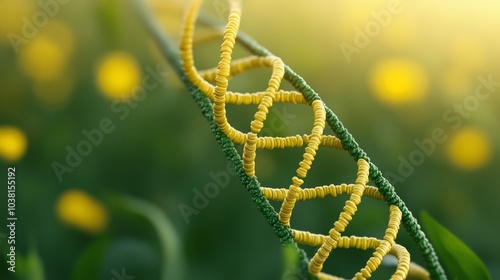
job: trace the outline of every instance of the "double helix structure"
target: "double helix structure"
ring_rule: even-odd
[[[334,256],[333,251],[338,248],[348,248],[374,251],[366,263],[352,278],[357,279],[369,279],[389,253],[397,258],[397,266],[391,279],[405,279],[410,275],[418,279],[447,279],[431,244],[421,230],[417,221],[391,185],[356,142],[334,113],[325,104],[317,93],[298,75],[281,60],[239,30],[241,18],[241,9],[239,1],[227,1],[228,13],[227,24],[222,28],[213,28],[220,31],[218,38],[222,38],[219,61],[215,68],[200,71],[196,68],[193,53],[193,43],[202,0],[193,0],[188,7],[184,20],[178,49],[153,21],[144,8],[141,13],[143,21],[165,56],[174,67],[210,124],[213,132],[224,153],[232,163],[246,189],[279,238],[282,245],[296,249],[300,257],[295,279],[343,279],[323,272],[325,261]],[[325,149],[337,149],[347,151],[357,164],[357,175],[354,182],[309,187],[305,180],[320,148]],[[302,159],[298,162],[296,171],[287,188],[261,186],[257,179],[255,166],[258,150],[288,149],[289,148],[303,148]],[[314,117],[309,134],[278,137],[263,136],[262,132],[271,107],[276,103],[304,104],[311,108]],[[314,233],[304,230],[298,230],[290,221],[296,205],[307,200],[337,197],[347,195],[342,211],[332,218],[330,231],[323,233]],[[388,222],[383,238],[343,235],[356,213],[363,199],[374,199],[384,201],[388,204]],[[272,73],[265,90],[252,93],[229,92],[228,87],[230,78],[255,68],[271,68]],[[230,123],[226,114],[226,104],[241,105],[256,105],[257,109],[246,131],[236,130]],[[412,262],[406,248],[396,243],[396,237],[402,224],[421,252],[427,266],[427,270]],[[240,59],[232,60],[233,50],[237,43],[245,47],[253,55]],[[306,256],[297,244],[319,248],[313,256]],[[296,91],[287,91],[279,89],[284,79],[294,87]],[[280,201],[282,206],[275,209],[268,201]],[[330,127],[335,135],[324,134],[326,125]],[[237,144],[243,146],[241,155],[236,148]],[[202,23],[211,25],[210,21],[201,19]]]

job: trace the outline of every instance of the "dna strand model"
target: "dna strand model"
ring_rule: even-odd
[[[386,254],[393,254],[399,261],[391,279],[405,279],[409,276],[422,279],[447,279],[445,274],[432,247],[415,218],[395,191],[393,186],[387,181],[336,116],[324,103],[316,92],[278,57],[273,55],[239,30],[241,11],[239,0],[228,0],[229,17],[227,23],[221,32],[222,41],[219,62],[216,68],[200,71],[196,69],[193,54],[194,32],[203,0],[194,0],[189,4],[182,30],[179,50],[174,49],[172,42],[152,20],[145,8],[138,4],[140,15],[147,29],[167,59],[172,64],[210,124],[213,132],[224,153],[232,163],[242,182],[259,209],[280,239],[281,244],[296,249],[300,257],[295,279],[343,279],[322,272],[324,263],[335,248],[352,248],[362,250],[373,250],[373,254],[362,268],[354,275],[353,279],[369,279],[379,266]],[[259,149],[282,149],[303,147],[305,151],[288,188],[262,187],[257,179],[255,170],[256,154]],[[332,184],[323,186],[305,187],[305,180],[320,147],[344,150],[357,162],[357,175],[353,184]],[[321,234],[295,229],[290,222],[296,204],[307,200],[324,198],[328,196],[336,197],[343,194],[349,195],[343,208],[327,234]],[[270,109],[274,103],[306,104],[313,110],[314,120],[309,134],[278,137],[260,136]],[[356,212],[364,197],[385,201],[389,206],[389,220],[383,238],[352,236],[342,236]],[[265,91],[250,93],[241,93],[228,91],[229,79],[250,69],[267,67],[273,70]],[[247,131],[243,132],[231,127],[226,114],[226,104],[241,105],[257,105],[257,109]],[[426,262],[429,272],[411,261],[407,249],[395,242],[401,223],[415,242]],[[251,52],[251,56],[233,61],[232,54],[236,43],[240,43]],[[297,243],[319,248],[309,261],[303,250],[297,248]],[[297,91],[280,90],[281,82],[286,79]],[[269,200],[280,201],[281,206],[278,212],[269,204]],[[326,124],[336,135],[325,135]],[[243,145],[242,155],[238,154],[235,145]],[[212,24],[206,18],[202,18],[205,24]],[[370,179],[375,186],[367,185]]]

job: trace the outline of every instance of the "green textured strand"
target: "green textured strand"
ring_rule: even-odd
[[[260,190],[260,184],[256,177],[251,177],[247,176],[243,169],[241,158],[233,144],[225,134],[221,132],[214,120],[211,100],[205,96],[199,89],[189,82],[182,70],[181,60],[176,48],[172,42],[153,21],[152,16],[146,9],[140,0],[132,0],[137,9],[139,17],[150,35],[152,36],[160,51],[172,66],[185,85],[198,106],[200,107],[203,115],[210,124],[212,132],[225,155],[232,164],[242,183],[250,194],[259,209],[273,229],[279,238],[282,245],[293,248],[297,253],[299,257],[297,270],[295,272],[294,279],[318,279],[308,273],[308,260],[304,251],[298,247],[293,238],[293,234],[290,228],[281,224],[278,217],[278,214]]]
[[[433,279],[447,279],[446,275],[440,263],[433,247],[422,230],[417,220],[402,200],[396,193],[394,188],[377,167],[370,159],[355,140],[332,110],[325,105],[326,115],[328,124],[341,141],[343,146],[356,161],[362,158],[368,162],[370,166],[370,178],[378,189],[387,203],[391,205],[396,205],[402,212],[402,220],[404,227],[417,245],[423,256],[428,266]],[[285,73],[284,78],[290,82],[302,94],[310,105],[315,100],[321,100],[320,96],[306,83],[304,79],[294,72],[289,66],[285,65]],[[262,56],[269,56],[273,54],[253,40],[251,37],[242,32],[238,32],[237,40],[246,46],[252,53]]]
[[[284,226],[279,222],[277,213],[260,191],[260,185],[255,177],[249,177],[244,173],[240,157],[233,144],[219,129],[213,118],[211,103],[207,97],[186,79],[182,70],[179,56],[171,41],[161,31],[151,19],[150,15],[140,3],[136,0],[134,2],[139,9],[140,16],[147,29],[158,45],[161,51],[172,65],[187,87],[190,93],[202,110],[202,114],[206,117],[217,140],[227,158],[231,161],[242,182],[256,204],[280,239],[281,244],[290,245],[297,249],[300,257],[300,270],[304,275],[300,277],[311,278],[308,274],[304,274],[307,270],[307,258],[303,250],[299,249],[293,239],[293,235],[289,227]],[[439,262],[433,247],[421,230],[417,221],[401,199],[395,192],[394,187],[386,180],[378,169],[370,160],[367,155],[359,146],[332,110],[325,106],[328,124],[340,139],[345,149],[357,160],[363,157],[370,165],[370,177],[388,204],[395,205],[400,208],[403,214],[402,220],[405,227],[421,251],[428,266],[433,279],[446,279],[446,275]],[[298,91],[302,92],[309,104],[316,100],[321,100],[318,94],[298,75],[292,69],[285,65],[285,77]],[[267,56],[272,55],[268,50],[261,46],[248,36],[239,31],[238,40],[254,53],[258,55]]]

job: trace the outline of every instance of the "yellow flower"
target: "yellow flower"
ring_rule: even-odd
[[[65,73],[69,59],[73,51],[74,43],[73,33],[66,23],[58,20],[51,20],[44,28],[39,31],[35,37],[31,39],[24,45],[20,46],[19,58],[19,64],[22,70],[36,81],[48,81],[56,79]]]
[[[476,170],[486,165],[490,160],[492,151],[491,142],[487,134],[478,128],[470,127],[460,129],[455,135],[453,135],[448,144],[447,151],[448,157],[452,164],[459,168],[467,170]]]
[[[99,88],[105,96],[111,99],[125,99],[130,97],[136,87],[140,85],[141,73],[140,67],[134,57],[125,52],[116,51],[109,54],[99,63],[97,71],[97,84]]]
[[[27,138],[23,132],[19,129],[15,127],[11,126],[0,126],[0,158],[2,158],[8,162],[13,162],[17,161],[22,158],[26,151],[27,147]]]
[[[21,29],[25,23],[22,21],[23,17],[28,17],[26,18],[31,19],[33,14],[36,10],[35,1],[25,0],[2,0],[0,3],[0,40],[7,40],[7,35],[11,32],[16,33],[14,34],[22,35]]]
[[[19,58],[20,66],[29,76],[38,81],[43,81],[52,80],[60,76],[65,69],[67,58],[61,45],[50,37],[43,34],[40,34],[20,50]]]
[[[102,204],[81,190],[72,189],[63,193],[58,200],[56,209],[58,217],[64,222],[74,227],[89,233],[97,233],[102,231],[107,226],[108,220],[108,215],[106,210]]]
[[[419,64],[409,60],[401,58],[396,59],[388,59],[378,63],[373,67],[369,78],[372,89],[375,95],[381,102],[396,106],[403,104],[410,104],[422,101],[426,96],[428,88],[428,79],[426,74]]]

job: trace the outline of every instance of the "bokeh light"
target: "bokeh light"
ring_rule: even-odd
[[[33,81],[33,91],[36,97],[42,105],[53,108],[60,107],[68,102],[73,89],[73,79],[70,75],[71,70],[69,64],[71,58],[74,50],[74,36],[73,32],[66,22],[58,20],[50,20],[44,28],[39,30],[38,35],[21,47],[18,59],[19,66]]]
[[[493,152],[490,138],[483,130],[473,127],[467,127],[459,130],[455,133],[449,141],[447,149],[447,154],[451,163],[458,168],[466,170],[476,170],[486,165],[489,161]]]
[[[135,58],[127,52],[118,51],[107,54],[100,62],[97,71],[97,84],[100,91],[107,97],[111,99],[124,99],[128,98],[133,94],[134,88],[140,85],[141,71],[139,65]]]
[[[27,149],[27,138],[23,131],[13,126],[0,126],[0,158],[8,162],[15,162],[21,159],[24,155]]]
[[[50,80],[56,78],[63,72],[65,63],[65,57],[62,55],[63,51],[60,45],[50,38],[41,34],[36,37],[22,49],[19,56],[21,67],[31,78],[41,81]]]
[[[21,19],[24,17],[28,17],[32,15],[36,9],[34,1],[24,0],[0,0],[0,42],[8,39],[8,34],[11,32],[20,36],[22,35],[21,30],[24,24],[24,23]]]
[[[453,41],[451,48],[450,55],[452,64],[456,67],[459,67],[469,71],[476,71],[484,66],[485,59],[484,55],[484,51],[480,43],[477,39],[470,37],[459,37]]]
[[[22,70],[32,78],[37,81],[44,81],[53,80],[61,76],[67,69],[67,65],[73,50],[74,43],[73,34],[69,27],[61,21],[51,20],[44,28],[40,30],[38,34],[21,48],[19,55],[19,63]]]
[[[108,223],[108,215],[106,210],[102,204],[82,190],[74,189],[70,189],[61,194],[57,202],[57,210],[56,208],[57,215],[63,222],[76,228],[89,233],[98,233],[105,229]]]
[[[420,65],[410,60],[402,58],[393,58],[380,61],[372,68],[369,79],[374,95],[383,103],[395,106],[420,102],[424,99],[427,93],[429,81],[427,75]]]

